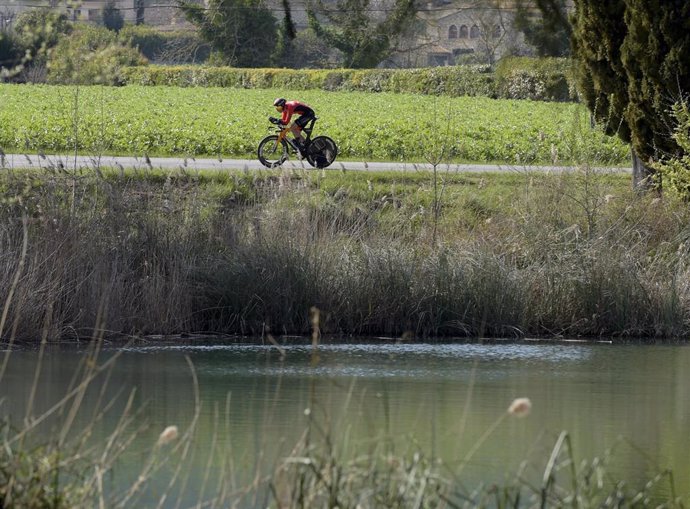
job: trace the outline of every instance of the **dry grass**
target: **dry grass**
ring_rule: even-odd
[[[23,340],[57,340],[92,336],[94,323],[107,323],[106,336],[208,332],[262,335],[268,326],[274,333],[308,334],[310,307],[321,309],[323,333],[348,335],[479,336],[611,336],[680,337],[687,332],[688,287],[687,212],[682,203],[627,193],[618,178],[585,170],[571,174],[554,175],[514,174],[506,185],[505,177],[483,176],[473,180],[447,173],[441,216],[435,206],[427,208],[423,179],[384,174],[369,182],[369,190],[358,190],[362,177],[331,173],[278,173],[219,175],[164,174],[142,170],[133,174],[105,174],[88,169],[73,173],[49,170],[39,173],[10,172],[2,177],[7,198],[1,207],[0,298],[7,303],[2,333]]]

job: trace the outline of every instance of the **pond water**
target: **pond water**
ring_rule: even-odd
[[[550,344],[378,344],[320,345],[317,352],[306,346],[285,346],[283,353],[271,346],[223,344],[146,345],[102,350],[99,363],[120,352],[118,359],[89,388],[67,436],[79,436],[90,421],[89,441],[105,440],[121,420],[129,396],[137,413],[127,431],[137,432],[107,482],[109,490],[124,490],[140,473],[162,429],[175,424],[182,434],[195,423],[190,449],[177,456],[186,484],[183,507],[212,490],[213,478],[230,474],[238,493],[259,474],[270,473],[280,459],[289,455],[306,429],[316,424],[344,451],[370,450],[384,440],[395,454],[403,455],[416,451],[445,465],[450,471],[462,468],[462,483],[470,489],[479,484],[507,484],[519,474],[528,479],[539,479],[560,432],[568,431],[577,465],[598,458],[607,462],[607,475],[641,485],[667,467],[674,472],[676,493],[690,502],[690,347],[672,345]],[[50,348],[42,362],[31,416],[40,415],[62,398],[73,385],[85,357],[85,348]],[[14,351],[0,385],[0,415],[23,424],[38,363],[38,351]],[[138,507],[155,506],[176,468],[167,464],[156,475],[138,502]],[[504,415],[516,397],[528,397],[532,403],[531,413],[522,419]],[[56,436],[69,413],[64,412],[40,424]],[[238,507],[263,507],[266,501],[264,492],[257,500],[247,496]],[[94,410],[108,406],[102,418],[94,419]],[[663,494],[667,483],[660,483],[657,492]]]

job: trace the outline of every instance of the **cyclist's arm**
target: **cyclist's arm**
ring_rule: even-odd
[[[283,110],[281,118],[281,123],[285,125],[289,123],[294,111],[294,107],[293,107],[287,103],[286,104]]]

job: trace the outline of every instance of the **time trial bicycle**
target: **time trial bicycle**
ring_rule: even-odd
[[[287,125],[283,125],[278,118],[269,117],[269,121],[276,126],[270,128],[276,132],[261,140],[258,147],[258,157],[261,163],[269,168],[274,168],[283,164],[289,159],[290,155],[295,155],[300,159],[306,159],[314,168],[326,168],[333,163],[338,153],[337,145],[330,137],[321,135],[311,138],[312,132],[317,116],[310,120],[303,129],[305,139],[302,144],[298,144],[292,136],[287,136],[290,131]]]

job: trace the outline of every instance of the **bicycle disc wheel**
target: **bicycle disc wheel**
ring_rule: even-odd
[[[283,140],[278,141],[278,135],[271,135],[266,137],[259,143],[258,150],[258,159],[263,165],[269,168],[273,168],[282,164],[288,159],[288,148],[287,143]]]
[[[326,136],[317,136],[310,142],[307,152],[307,161],[313,166],[317,168],[325,168],[332,164],[336,157],[338,152],[335,142],[330,138]]]

